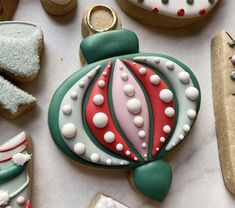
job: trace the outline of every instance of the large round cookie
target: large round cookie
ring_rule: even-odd
[[[53,139],[60,149],[69,157],[83,164],[99,168],[126,169],[133,169],[133,182],[135,187],[145,195],[160,202],[166,197],[171,183],[172,175],[171,167],[163,159],[166,154],[173,149],[185,139],[193,124],[198,113],[200,102],[200,91],[198,83],[194,75],[189,68],[179,61],[169,56],[150,53],[139,53],[138,40],[134,32],[123,29],[95,34],[83,40],[80,46],[81,51],[86,60],[88,65],[75,73],[64,82],[54,94],[49,111],[49,126]],[[103,44],[108,42],[111,44]]]

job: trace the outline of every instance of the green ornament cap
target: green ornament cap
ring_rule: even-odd
[[[137,37],[135,33],[126,29],[118,29],[120,30],[116,30],[99,33],[90,36],[86,38],[82,41],[80,45],[80,49],[86,60],[88,64],[108,58],[119,56],[127,54],[131,54],[138,53],[139,51],[139,42]]]
[[[136,187],[141,193],[150,198],[156,201],[162,202],[168,194],[170,186],[171,186],[172,178],[172,170],[171,166],[166,163],[165,161],[161,160],[157,160],[139,167],[134,170],[133,179],[134,183]]]

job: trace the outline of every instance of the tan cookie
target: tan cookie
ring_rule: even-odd
[[[66,15],[67,14],[72,11],[76,7],[77,3],[77,0],[41,0],[41,2],[45,10],[49,13],[53,15],[60,16]]]
[[[31,198],[32,176],[32,163],[31,159],[32,155],[32,151],[31,138],[27,133],[23,132],[1,145],[0,146],[0,207],[6,207],[17,208],[21,207],[30,208],[31,206]]]
[[[142,22],[148,24],[156,26],[173,28],[182,27],[188,25],[201,19],[209,13],[219,0],[174,0],[131,0],[117,0],[117,1],[124,12]]]
[[[229,191],[235,194],[235,128],[234,130],[235,118],[234,116],[235,112],[235,81],[234,77],[235,65],[235,47],[231,47],[234,43],[229,35],[224,30],[215,36],[212,41],[211,49],[212,57],[212,83],[213,99],[215,115],[216,123],[216,131],[218,143],[220,161],[224,180],[225,184]],[[230,47],[228,43],[232,44]]]
[[[0,21],[4,21],[9,20],[11,19],[18,5],[19,0],[0,0]]]

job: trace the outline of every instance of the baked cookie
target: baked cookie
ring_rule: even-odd
[[[43,36],[41,28],[31,23],[11,21],[12,22],[0,22],[0,76],[0,87],[0,113],[10,118],[15,118],[33,107],[36,103],[36,99],[30,95],[23,91],[19,89],[4,78],[6,78],[9,80],[20,82],[28,82],[34,80],[37,76],[39,72],[40,66],[40,56],[43,50]]]
[[[0,207],[9,208],[20,208],[24,207],[26,208],[30,208],[31,190],[32,179],[32,175],[31,152],[32,154],[31,145],[31,140],[28,134],[23,132],[1,145],[0,146]]]
[[[219,153],[219,157],[225,184],[229,191],[235,194],[235,151],[234,153],[235,136],[234,138],[235,132],[234,127],[235,121],[234,117],[235,109],[235,75],[235,42],[230,35],[226,31],[222,31],[215,36],[212,41],[211,47],[212,59],[212,83],[213,101],[215,114],[216,126],[216,131],[218,143]]]
[[[83,14],[82,23],[82,31],[83,37],[86,37],[96,33],[119,29],[121,28],[121,20],[117,13],[112,8],[105,5],[95,5],[87,8]]]
[[[163,201],[167,194],[171,184],[172,174],[172,169],[163,159],[166,154],[177,146],[185,139],[193,124],[198,113],[200,102],[200,89],[196,78],[189,68],[179,61],[166,55],[150,53],[139,53],[139,45],[137,35],[129,30],[123,29],[94,34],[83,40],[80,46],[81,51],[86,60],[88,65],[75,73],[60,86],[54,95],[50,105],[49,114],[49,128],[54,141],[63,152],[72,159],[86,165],[99,168],[126,169],[133,170],[132,180],[134,185],[140,192],[154,200]],[[109,45],[105,44],[109,40]]]
[[[74,10],[77,4],[77,0],[41,0],[41,2],[45,10],[49,13],[53,15],[60,16],[66,15],[67,14],[73,10]]]
[[[197,21],[199,20],[209,13],[217,3],[220,0],[117,0],[117,1],[124,12],[133,17],[144,23],[156,26],[173,28],[182,27]]]
[[[101,193],[97,193],[89,205],[88,208],[128,208],[127,206]]]
[[[19,0],[0,0],[0,21],[6,21],[11,19],[18,5]]]

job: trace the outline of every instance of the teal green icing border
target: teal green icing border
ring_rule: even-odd
[[[136,163],[130,163],[130,165],[117,167],[112,166],[112,167],[95,164],[91,162],[86,161],[78,156],[70,150],[63,140],[63,139],[60,133],[58,121],[60,106],[64,96],[71,87],[80,79],[85,75],[91,71],[95,66],[100,65],[103,67],[108,64],[110,60],[114,61],[117,58],[122,59],[120,60],[127,59],[131,60],[137,56],[156,56],[168,59],[174,62],[180,66],[186,71],[190,74],[193,85],[198,89],[200,94],[199,98],[196,102],[197,108],[198,113],[200,106],[200,99],[201,93],[199,85],[197,80],[195,76],[192,72],[186,65],[175,59],[169,56],[160,54],[146,53],[136,53],[138,54],[127,55],[116,57],[110,58],[100,61],[94,63],[87,66],[76,72],[63,82],[63,84],[58,88],[53,97],[49,108],[48,119],[49,128],[53,139],[56,144],[66,155],[72,159],[81,163],[96,167],[106,168],[119,169],[128,169],[137,167]],[[166,153],[165,149],[162,147],[158,156],[153,160],[156,160],[164,157]],[[157,73],[161,74],[150,66],[147,66]],[[171,140],[169,138],[164,146]],[[108,151],[104,148],[101,149],[106,152]],[[169,83],[164,79],[168,85],[170,87]],[[175,94],[173,89],[174,98],[175,100]],[[140,163],[138,166],[142,165],[144,163]],[[117,157],[117,155],[114,156]]]

